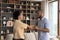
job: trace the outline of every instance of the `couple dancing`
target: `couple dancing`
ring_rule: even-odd
[[[33,25],[30,26],[20,21],[23,19],[23,15],[22,11],[15,11],[13,14],[14,22],[14,26],[13,30],[14,38],[13,40],[24,40],[24,29],[30,28],[29,29],[37,30],[38,32],[38,40],[49,40],[48,34],[49,32],[49,24],[46,18],[44,18],[43,13],[41,10],[38,10],[37,13],[37,15],[39,19],[37,22],[38,26],[37,24],[38,27],[33,28]]]

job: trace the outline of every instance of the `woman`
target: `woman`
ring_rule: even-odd
[[[16,10],[13,14],[14,22],[14,30],[13,28],[14,35],[14,39],[12,40],[24,40],[24,29],[27,29],[27,27],[31,29],[32,29],[32,27],[20,21],[24,18],[23,17],[22,11],[17,10],[17,12]]]

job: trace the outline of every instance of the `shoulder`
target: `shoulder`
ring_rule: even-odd
[[[48,19],[44,17],[44,20],[47,21],[48,21]]]
[[[44,19],[44,22],[48,22],[48,19],[44,17],[43,21]]]
[[[23,24],[19,21],[16,21],[15,19],[14,24],[15,25],[21,25]]]

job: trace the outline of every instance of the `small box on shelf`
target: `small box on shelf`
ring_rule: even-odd
[[[21,0],[15,0],[15,2],[14,0],[15,4],[20,4],[21,2]]]
[[[2,3],[7,3],[7,0],[2,0]]]
[[[14,3],[14,0],[8,0],[8,3]]]
[[[3,0],[0,0],[0,4],[2,1]]]

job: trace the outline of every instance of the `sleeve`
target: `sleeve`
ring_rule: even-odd
[[[15,26],[18,26],[14,28],[22,28],[27,29],[28,25],[22,22],[21,23],[17,22],[16,21]]]
[[[22,23],[22,27],[25,29],[27,29],[28,25],[29,24]]]
[[[48,28],[49,30],[50,26],[49,28],[49,23],[47,19],[45,19],[44,28]]]

